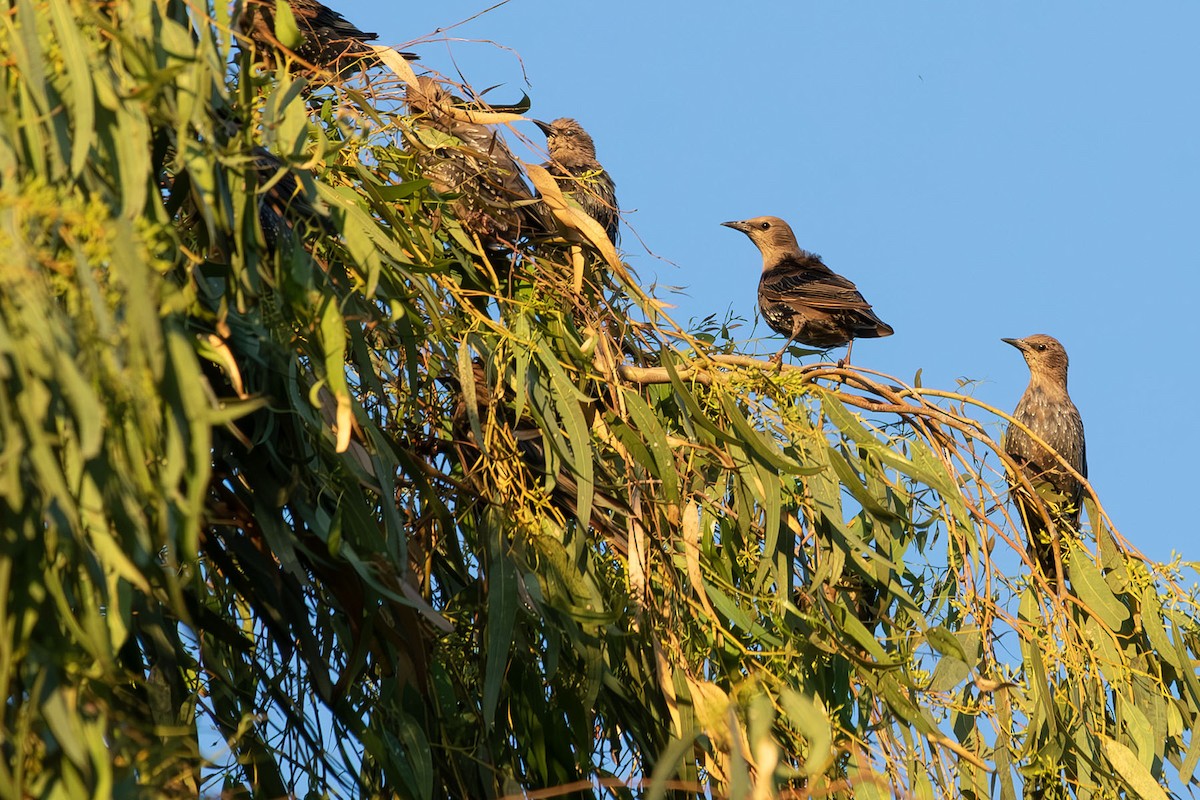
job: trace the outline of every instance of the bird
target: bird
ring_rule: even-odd
[[[258,217],[268,252],[274,252],[294,231],[304,239],[310,231],[316,230],[328,235],[334,235],[336,229],[326,213],[311,201],[294,172],[279,158],[262,146],[255,146],[250,153],[258,188]],[[299,222],[301,230],[295,231]]]
[[[560,118],[548,123],[538,120],[532,120],[546,136],[550,160],[540,165],[549,172],[565,195],[579,205],[585,213],[601,225],[615,247],[618,243],[619,231],[619,214],[613,178],[597,160],[593,139],[575,119]]]
[[[534,207],[534,198],[517,161],[499,134],[496,126],[467,121],[459,109],[467,110],[468,104],[432,78],[421,76],[405,90],[413,127],[405,133],[409,147],[415,152],[418,165],[437,193],[458,195],[452,204],[456,218],[490,245],[514,243],[524,235],[544,232],[547,227]],[[483,104],[470,104],[473,109]]]
[[[275,9],[277,0],[248,0],[238,24],[240,30],[255,43],[257,52],[268,66],[274,66],[278,52],[295,57],[294,70],[311,78],[322,72],[332,72],[339,78],[346,78],[359,70],[373,65],[378,59],[368,42],[378,39],[378,33],[362,31],[337,12],[316,0],[287,0],[304,40],[292,51],[280,42],[275,33]],[[416,60],[418,55],[400,51],[400,56],[408,60]]]
[[[788,337],[783,347],[771,360],[781,364],[783,354],[794,341],[823,349],[852,344],[855,338],[876,338],[892,335],[895,330],[876,316],[853,282],[831,271],[817,254],[801,249],[791,228],[782,218],[762,216],[740,221],[723,222],[724,226],[743,232],[760,250],[764,263],[758,289],[759,310],[763,318],[774,331]]]
[[[1083,477],[1087,478],[1086,443],[1081,415],[1069,396],[1067,387],[1068,357],[1063,345],[1052,336],[1036,334],[1021,339],[1005,338],[1001,340],[1021,351],[1030,371],[1030,381],[1013,414],[1013,418],[1050,446],[1050,450],[1037,443],[1018,425],[1010,424],[1003,437],[1002,448],[1035,488],[1050,493],[1051,519],[1058,530],[1078,531],[1084,485],[1062,465],[1062,460]],[[1031,553],[1042,572],[1053,582],[1056,575],[1053,539],[1038,504],[1020,489],[1017,476],[1010,474],[1008,480],[1024,523]]]

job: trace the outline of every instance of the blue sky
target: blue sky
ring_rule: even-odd
[[[897,334],[856,346],[854,363],[909,380],[921,368],[925,385],[954,390],[959,379],[975,380],[974,393],[985,402],[1012,410],[1029,377],[1019,353],[998,339],[1043,332],[1063,340],[1071,359],[1070,387],[1086,423],[1091,480],[1121,532],[1152,558],[1200,559],[1200,546],[1187,509],[1200,441],[1189,403],[1197,394],[1196,274],[1200,267],[1200,4],[1179,2],[842,3],[575,3],[513,0],[446,34],[467,41],[414,43],[424,65],[482,88],[503,83],[490,97],[502,103],[530,94],[533,118],[577,117],[596,139],[600,159],[615,178],[625,217],[623,248],[645,282],[687,287],[671,298],[679,321],[732,311],[752,320],[760,258],[744,236],[718,223],[770,213],[790,221],[801,243],[855,282]],[[386,44],[408,44],[483,11],[489,4],[448,0],[424,5],[342,0],[335,7]],[[544,141],[530,123],[519,127],[535,143]],[[773,353],[782,341],[771,337],[760,350]]]

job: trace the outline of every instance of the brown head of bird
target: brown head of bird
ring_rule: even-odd
[[[1051,384],[1060,388],[1065,392],[1067,384],[1068,357],[1064,347],[1057,339],[1045,334],[1036,334],[1023,338],[1003,338],[1002,340],[1018,349],[1022,354],[1030,370],[1031,376],[1031,384]]]
[[[408,84],[406,91],[406,99],[413,114],[432,113],[448,114],[456,99],[439,81],[427,76],[419,76],[415,84]]]
[[[596,152],[593,139],[576,120],[569,118],[558,118],[549,123],[537,120],[533,120],[546,136],[548,152],[552,159],[566,166],[572,166],[576,163],[593,163],[596,159]]]
[[[761,216],[744,220],[725,222],[722,225],[745,233],[762,253],[764,271],[772,267],[788,256],[807,255],[800,246],[790,226],[782,219],[772,216]]]

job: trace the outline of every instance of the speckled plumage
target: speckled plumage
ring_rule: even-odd
[[[288,0],[304,42],[292,53],[301,63],[295,64],[295,69],[302,74],[312,75],[313,69],[330,71],[343,79],[359,69],[372,65],[376,60],[372,47],[365,43],[378,39],[378,33],[362,31],[337,12],[315,0]],[[275,12],[276,0],[248,0],[239,23],[240,30],[254,42],[261,57],[269,64],[275,64],[275,53],[283,48],[275,35]],[[415,54],[400,52],[401,57],[411,60],[417,59]]]
[[[547,137],[547,147],[551,160],[541,164],[555,179],[563,193],[578,204],[586,214],[598,222],[615,246],[618,242],[619,230],[619,215],[614,180],[598,161],[593,140],[578,122],[569,118],[559,118],[549,123],[533,120]]]
[[[258,217],[268,251],[274,251],[293,230],[297,221],[301,222],[301,238],[309,232],[304,229],[306,223],[310,229],[318,229],[332,234],[333,228],[327,216],[314,206],[301,186],[294,172],[286,168],[281,160],[265,148],[259,146],[252,149],[253,163],[259,188],[258,195]]]
[[[778,361],[793,341],[824,349],[848,344],[858,338],[875,338],[893,335],[893,329],[877,317],[854,283],[829,269],[817,255],[800,248],[790,226],[779,218],[766,216],[721,224],[746,234],[762,253],[763,267],[758,289],[758,299],[761,316],[773,330],[790,338],[774,358]]]
[[[1024,338],[1003,340],[1021,351],[1030,369],[1030,382],[1012,416],[1030,429],[1082,476],[1087,477],[1086,443],[1081,415],[1069,396],[1067,386],[1068,357],[1063,346],[1054,338],[1041,333]],[[1055,527],[1077,533],[1083,496],[1083,484],[1065,469],[1055,454],[1037,443],[1017,425],[1010,425],[1004,436],[1002,448],[1020,467],[1033,486],[1044,492],[1043,498],[1051,508]],[[1011,475],[1009,481],[1026,528],[1031,553],[1045,575],[1053,580],[1055,573],[1052,537],[1039,508],[1020,488],[1016,480]]]
[[[467,121],[462,110],[468,105],[432,78],[419,77],[417,84],[408,86],[406,97],[414,122],[409,141],[419,164],[437,193],[459,195],[453,202],[454,215],[470,230],[480,235],[487,244],[512,243],[523,235],[545,230],[533,206],[533,193],[525,181],[518,163],[501,137],[497,126]],[[424,135],[423,130],[437,133],[432,136]]]

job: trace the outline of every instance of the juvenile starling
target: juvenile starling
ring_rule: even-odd
[[[763,270],[758,289],[759,306],[762,317],[772,329],[788,338],[783,347],[771,360],[781,362],[783,354],[794,341],[822,349],[851,344],[855,338],[875,338],[893,335],[894,329],[879,319],[852,282],[830,270],[817,255],[801,249],[789,225],[777,217],[766,216],[721,224],[746,234],[762,253]]]
[[[541,164],[554,178],[564,194],[579,205],[585,213],[599,223],[615,246],[619,235],[619,211],[616,198],[614,180],[597,160],[594,143],[591,137],[575,119],[559,118],[549,123],[533,120],[546,136],[548,151],[551,161]]]
[[[365,43],[378,39],[378,33],[362,31],[337,12],[315,0],[287,0],[304,41],[291,53],[299,63],[295,66],[297,71],[310,77],[321,71],[331,72],[340,78],[348,77],[358,70],[373,65],[377,59],[371,46]],[[268,65],[274,65],[276,52],[289,52],[275,36],[275,10],[277,0],[247,0],[239,26],[240,30],[256,44],[258,53]],[[408,60],[415,60],[417,55],[401,51],[400,56]]]
[[[1013,415],[1048,445],[1082,476],[1087,477],[1085,437],[1080,413],[1069,397],[1067,386],[1068,357],[1061,343],[1048,335],[1038,334],[1021,339],[1001,339],[1020,350],[1030,370],[1030,382]],[[1032,440],[1030,436],[1016,425],[1010,425],[1005,433],[1002,446],[1010,458],[1018,464],[1032,485],[1041,491],[1051,507],[1055,527],[1077,532],[1083,493],[1083,485],[1062,466],[1057,456]],[[1009,482],[1025,525],[1030,551],[1043,572],[1052,582],[1056,576],[1053,539],[1037,503],[1021,491],[1014,476],[1009,476]]]
[[[258,183],[258,216],[268,250],[273,252],[296,226],[301,222],[301,239],[309,232],[305,227],[332,235],[336,230],[325,212],[319,210],[309,199],[295,173],[280,159],[264,147],[257,146],[252,149],[253,165]]]
[[[417,161],[437,193],[459,195],[453,204],[455,215],[468,229],[479,234],[485,242],[512,244],[523,235],[544,230],[533,206],[533,194],[524,179],[520,168],[495,126],[467,121],[458,110],[467,110],[468,104],[431,78],[419,77],[417,84],[408,86],[406,96],[413,122],[408,145],[417,153]]]

